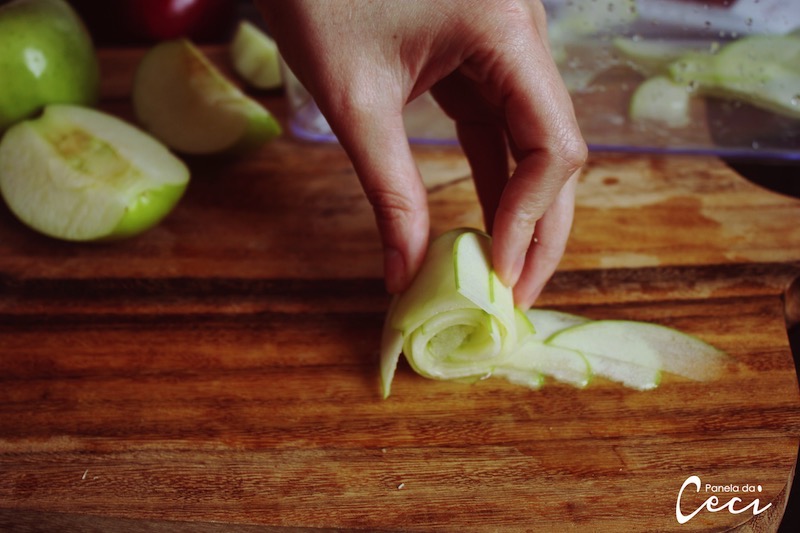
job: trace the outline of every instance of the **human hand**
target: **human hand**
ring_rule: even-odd
[[[530,307],[557,266],[564,251],[572,219],[576,179],[570,179],[584,163],[586,152],[567,91],[549,54],[544,10],[538,0],[459,1],[439,0],[336,0],[256,0],[287,64],[311,94],[351,159],[374,212],[383,242],[386,285],[389,292],[401,292],[414,276],[425,254],[429,228],[426,192],[405,135],[402,113],[404,105],[429,89],[448,115],[455,120],[458,137],[472,169],[487,228],[494,238],[493,261],[500,278],[514,289],[517,306]],[[517,164],[510,174],[509,149]]]

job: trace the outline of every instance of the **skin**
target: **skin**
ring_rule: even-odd
[[[400,292],[410,283],[425,254],[429,230],[426,192],[406,138],[402,118],[403,105],[428,90],[455,122],[460,142],[472,169],[487,228],[494,238],[493,261],[501,280],[513,287],[517,305],[524,308],[532,305],[563,256],[573,217],[576,176],[588,153],[576,121],[571,101],[549,52],[544,9],[538,0],[400,0],[256,0],[289,67],[312,95],[349,156],[374,211],[383,242],[386,285],[389,292]]]

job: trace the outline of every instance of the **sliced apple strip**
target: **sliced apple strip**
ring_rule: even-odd
[[[533,334],[534,339],[544,342],[554,334],[570,327],[591,322],[588,318],[564,312],[538,308],[532,308],[525,312],[525,314],[535,330]]]
[[[526,373],[535,372],[544,376],[548,376],[558,381],[582,388],[588,385],[592,376],[592,370],[587,359],[580,352],[562,347],[547,344],[533,337],[529,337],[520,343],[520,344],[500,369],[496,370],[494,374],[505,375],[510,371]]]
[[[189,181],[189,172],[185,165],[151,136],[115,117],[90,109],[66,105],[48,106],[40,118],[19,123],[7,131],[0,144],[0,191],[12,212],[24,223],[36,230],[52,237],[77,241],[120,238],[137,234],[153,226],[171,211],[182,195]]]
[[[725,354],[713,346],[695,337],[667,327],[649,323],[619,320],[600,320],[572,327],[557,333],[547,341],[551,344],[579,351],[587,357],[595,373],[617,380],[636,388],[652,388],[658,385],[660,370],[695,380],[704,381],[718,377],[730,361]],[[640,369],[633,369],[628,366],[632,365]]]
[[[177,151],[189,154],[210,154],[224,152],[240,152],[256,148],[282,133],[279,123],[261,104],[244,94],[214,66],[202,52],[186,39],[159,43],[145,55],[136,73],[133,90],[133,100],[136,116],[145,127],[166,144]]]
[[[243,20],[238,25],[231,44],[231,58],[234,69],[248,84],[257,89],[274,89],[282,86],[282,77],[280,63],[280,56],[277,45],[273,39],[249,21]]]
[[[578,324],[587,323],[589,319],[566,313],[542,309],[530,309],[524,313],[517,311],[524,318],[524,322],[518,319],[518,333],[528,330],[530,334],[521,336],[518,345],[506,362],[500,368],[496,368],[493,374],[504,377],[513,383],[521,383],[533,388],[538,388],[531,377],[532,373],[540,373],[539,386],[543,385],[543,377],[548,376],[556,380],[581,388],[589,384],[592,373],[587,360],[580,352],[547,344],[543,342],[554,333]]]

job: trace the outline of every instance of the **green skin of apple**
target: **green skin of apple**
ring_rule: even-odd
[[[11,128],[0,142],[0,153],[6,166],[1,168],[8,173],[0,177],[8,179],[17,170],[8,165],[16,155],[39,158],[34,172],[49,171],[54,190],[60,190],[59,168],[85,168],[98,184],[113,183],[115,170],[141,172],[135,157],[131,159],[118,151],[115,145],[95,135],[94,131],[104,132],[117,139],[124,136],[124,128],[130,128],[131,145],[152,150],[159,145],[153,139],[149,148],[142,142],[147,136],[115,118],[87,108],[68,106],[46,107],[42,116],[34,120],[24,121]],[[60,229],[52,224],[52,217],[48,223],[36,217],[35,213],[48,208],[40,205],[40,210],[32,210],[11,182],[0,179],[0,191],[8,206],[21,222],[48,236],[64,240],[105,242],[131,237],[150,229],[170,213],[181,198],[188,185],[188,169],[174,156],[165,157],[168,152],[162,147],[163,153],[153,152],[147,159],[168,161],[177,175],[186,174],[186,180],[167,183],[153,183],[127,199],[118,217],[108,221],[94,231],[71,234]],[[33,154],[25,151],[23,131],[36,132],[37,138],[50,140],[51,150],[41,150]],[[74,123],[64,121],[62,110],[72,108],[82,112],[73,116]],[[75,191],[66,186],[64,193],[74,195]],[[41,160],[49,157],[54,159],[41,165]],[[19,169],[18,177],[24,175],[25,169]],[[106,200],[117,201],[113,194]],[[100,170],[96,173],[91,170],[92,166]],[[60,112],[63,118],[53,118]],[[75,202],[74,197],[66,202]],[[97,122],[98,115],[103,121]]]
[[[114,241],[135,236],[155,226],[172,211],[185,192],[187,184],[180,185],[169,185],[142,193],[133,204],[127,207],[125,214],[114,229],[107,236],[96,239],[97,242]]]
[[[47,104],[56,103],[68,103],[89,105],[96,101],[99,87],[99,68],[93,45],[82,21],[64,0],[18,0],[0,7],[0,88],[0,133],[16,122],[30,116]]]

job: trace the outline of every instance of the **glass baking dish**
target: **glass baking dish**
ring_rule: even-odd
[[[545,0],[551,45],[559,70],[572,97],[582,132],[592,151],[713,155],[725,157],[764,160],[800,161],[800,54],[782,57],[781,72],[789,72],[792,77],[782,80],[783,107],[778,112],[739,96],[697,90],[695,80],[684,80],[689,96],[684,123],[677,125],[657,120],[641,120],[633,115],[631,103],[637,90],[648,78],[665,73],[657,70],[686,56],[721,56],[729,45],[757,36],[787,36],[800,42],[800,3],[795,0]],[[444,115],[427,92],[407,105],[404,115],[408,137],[412,143],[453,144],[457,142],[452,121]],[[287,92],[291,111],[290,128],[294,135],[305,140],[335,142],[335,137],[311,97],[287,69]],[[700,71],[698,79],[708,78],[708,72]],[[778,42],[775,52],[787,49]]]

